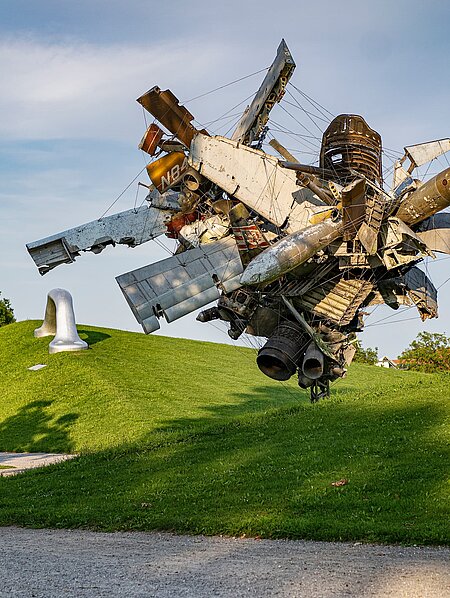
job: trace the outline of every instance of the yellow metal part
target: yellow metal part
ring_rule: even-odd
[[[333,213],[337,210],[342,211],[342,204],[340,201],[337,205],[332,208],[329,208],[321,212],[316,213],[312,215],[309,221],[310,224],[316,224],[325,220],[332,217]]]
[[[161,194],[178,182],[189,167],[186,155],[182,152],[173,152],[147,165],[147,172],[152,182]]]

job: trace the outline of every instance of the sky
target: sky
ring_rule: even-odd
[[[116,284],[115,276],[169,256],[171,243],[165,240],[166,249],[153,241],[133,249],[120,246],[106,249],[101,255],[82,254],[74,264],[60,266],[41,278],[24,244],[95,219],[102,215],[147,163],[137,146],[146,127],[142,108],[134,100],[152,87],[170,88],[195,116],[198,123],[207,124],[238,104],[237,114],[246,106],[239,103],[256,92],[264,72],[195,100],[190,99],[265,68],[272,62],[281,38],[285,39],[296,62],[292,83],[334,114],[359,113],[382,135],[384,147],[399,153],[407,145],[450,136],[450,37],[448,33],[450,5],[446,0],[361,2],[352,0],[307,2],[286,0],[281,4],[271,1],[224,2],[197,0],[173,2],[96,0],[4,0],[0,2],[0,291],[12,302],[17,320],[42,319],[48,291],[58,286],[72,293],[78,323],[141,331]],[[450,259],[439,259],[424,266],[439,290],[440,318],[422,323],[414,309],[394,311],[381,305],[368,318],[361,340],[364,347],[378,347],[380,356],[396,357],[422,330],[450,334]],[[198,323],[191,314],[169,326],[161,320],[161,334],[219,342],[231,342],[224,326]],[[143,191],[133,184],[108,213],[129,209],[144,199]],[[297,133],[301,124],[277,106],[273,112],[275,121]],[[301,161],[313,163],[312,145],[295,141],[291,148]],[[211,125],[211,133],[226,134],[227,120]],[[443,169],[449,164],[442,158],[431,165],[428,175]],[[138,180],[148,184],[145,171]]]

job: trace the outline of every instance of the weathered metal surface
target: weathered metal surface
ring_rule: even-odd
[[[450,213],[444,213],[446,212],[436,214],[422,222],[416,230],[417,235],[427,246],[432,251],[440,252],[450,254]]]
[[[370,255],[374,255],[377,251],[378,247],[378,235],[385,216],[385,200],[382,194],[376,194],[372,193],[367,195],[365,199],[366,203],[365,213],[365,217],[359,229],[357,237],[363,246]]]
[[[191,247],[197,247],[201,244],[211,243],[220,239],[227,235],[230,229],[228,219],[216,215],[202,220],[197,220],[190,224],[183,226],[179,232],[179,238],[184,239]]]
[[[267,240],[256,223],[250,221],[250,215],[247,209],[241,202],[229,209],[228,216],[233,233],[241,259],[242,263],[244,267],[257,255],[270,246]]]
[[[323,340],[317,329],[315,329],[307,322],[302,314],[300,314],[291,301],[282,296],[282,300],[285,305],[296,322],[300,324],[301,328],[306,332],[325,355],[327,355],[330,359],[334,359],[334,355],[330,350],[328,343]]]
[[[42,275],[59,265],[73,262],[81,251],[91,251],[99,254],[107,245],[123,244],[133,247],[154,239],[166,231],[165,222],[167,215],[164,211],[151,207],[144,206],[139,208],[125,211],[93,221],[31,243],[26,244],[27,249]]]
[[[450,151],[450,138],[445,138],[443,139],[407,146],[404,148],[405,152],[405,157],[409,158],[413,167],[421,166],[445,153]],[[411,172],[412,168],[409,169]]]
[[[231,138],[234,140],[248,145],[258,138],[268,120],[270,112],[274,104],[280,101],[283,96],[287,84],[296,66],[288,47],[283,39],[278,47],[276,56],[251,104],[247,107],[234,132]]]
[[[241,278],[242,285],[255,285],[266,284],[275,280],[290,271],[299,266],[342,234],[342,224],[338,222],[333,222],[329,220],[309,227],[303,230],[285,237],[254,258],[246,268]]]
[[[297,183],[301,186],[307,187],[310,191],[320,199],[324,204],[332,206],[336,205],[335,199],[328,189],[321,187],[319,181],[313,175],[309,175],[303,172],[297,172]]]
[[[381,185],[382,179],[382,168],[381,153],[382,147],[380,135],[368,126],[365,120],[360,115],[343,114],[334,119],[323,134],[320,156],[320,166],[333,171],[338,176],[345,176],[349,169],[352,169]]]
[[[334,208],[327,208],[330,210],[326,216],[323,214],[325,206],[324,202],[320,199],[308,188],[303,187],[298,189],[293,195],[294,201],[291,210],[283,228],[285,234],[290,234],[304,229],[312,224],[328,219],[326,218],[340,219],[340,212]]]
[[[146,201],[154,208],[168,212],[177,212],[181,210],[179,199],[179,193],[174,191],[170,190],[161,194],[155,189],[150,192],[146,198]]]
[[[355,238],[365,217],[365,210],[366,206],[365,197],[366,185],[364,179],[357,179],[341,190],[342,214],[343,238],[345,242]]]
[[[400,294],[395,293],[389,285],[389,279],[385,279],[377,283],[378,287],[372,291],[370,299],[366,306],[371,307],[378,305],[385,304],[393,309],[398,309],[399,305],[411,305],[411,301],[401,288]]]
[[[437,291],[433,284],[422,270],[416,266],[414,266],[403,275],[388,279],[380,280],[377,285],[385,303],[396,310],[401,305],[407,305],[412,303],[416,305],[422,320],[429,318],[438,317]]]
[[[281,284],[277,294],[288,297],[296,297],[302,295],[312,288],[321,285],[324,279],[332,276],[331,271],[337,267],[333,260],[330,260],[314,268],[307,275],[295,277]]]
[[[333,169],[329,169],[310,165],[301,164],[297,161],[293,162],[285,161],[279,161],[279,165],[283,168],[289,170],[293,170],[297,172],[303,172],[308,174],[312,174],[321,178],[327,178],[335,177],[336,173]]]
[[[283,158],[289,162],[294,163],[298,163],[298,161],[279,141],[274,138],[269,141],[269,145],[275,149]]]
[[[138,147],[143,151],[150,155],[154,155],[158,146],[158,145],[162,138],[163,132],[156,124],[152,123],[148,128],[141,140]]]
[[[164,139],[160,141],[159,145],[160,149],[168,153],[176,151],[184,151],[186,146],[182,143],[174,139]]]
[[[430,217],[442,210],[450,206],[450,169],[449,167],[432,178],[405,197],[395,215],[409,225],[417,224]]]
[[[192,114],[183,106],[179,106],[179,101],[170,90],[161,91],[159,87],[155,86],[136,100],[188,148],[193,138],[198,131],[191,123],[194,118]],[[207,134],[206,130],[202,130],[202,133]]]
[[[393,178],[392,182],[391,191],[395,194],[399,193],[397,190],[402,183],[410,176],[408,172],[404,169],[400,160],[396,160],[394,164]]]
[[[177,255],[122,275],[116,279],[138,322],[143,326],[145,332],[149,333],[159,328],[158,318],[164,316],[169,323],[219,298],[221,288],[229,292],[239,287],[239,276],[242,272],[242,266],[234,239],[226,238]]]
[[[437,290],[431,281],[423,271],[417,267],[413,267],[403,276],[408,294],[413,302],[416,306],[423,321],[429,318],[433,318],[438,317]]]
[[[391,217],[385,222],[381,228],[380,237],[380,243],[382,250],[380,253],[381,258],[387,270],[400,267],[428,256],[434,257],[433,253],[429,249],[424,241],[402,221],[395,217]]]
[[[342,279],[323,282],[318,288],[312,288],[295,301],[304,308],[316,314],[327,318],[341,326],[349,324],[355,316],[358,309],[369,294],[373,288],[373,283],[361,279],[355,280],[347,280]]]
[[[75,319],[72,296],[66,289],[56,288],[48,292],[44,321],[41,327],[35,329],[34,334],[37,338],[54,335],[54,339],[49,343],[49,353],[53,353],[69,351],[69,352],[89,349],[88,344],[79,337],[77,330]]]
[[[310,339],[296,322],[286,321],[282,321],[275,330],[264,346],[258,351],[257,362],[258,366],[263,373],[269,377],[276,380],[283,381],[288,380],[295,372],[302,361],[305,349],[310,341]]]
[[[373,264],[371,257],[373,257],[363,253],[354,252],[350,253],[350,252],[346,255],[339,255],[339,269],[343,270],[347,270],[357,268],[360,270],[372,268]],[[380,265],[378,262],[376,265]]]
[[[295,198],[294,195],[298,190],[295,173],[280,167],[277,159],[261,151],[243,145],[223,137],[209,137],[199,134],[193,139],[189,156],[189,163],[205,177],[216,184],[230,195],[241,201],[247,206],[277,226],[282,226],[290,215]],[[313,212],[317,209],[312,204],[307,207]],[[324,205],[319,201],[319,205]]]
[[[189,167],[188,161],[186,155],[182,152],[172,152],[148,164],[146,168],[150,179],[156,188],[161,193],[163,193],[178,183]]]
[[[331,218],[335,220],[341,218],[341,213],[338,206],[335,208],[329,208],[325,210],[318,212],[312,214],[307,223],[311,225],[319,223]],[[291,222],[291,217],[288,221]],[[300,228],[302,227],[297,227]]]
[[[302,364],[302,371],[304,376],[312,380],[316,380],[322,377],[324,372],[324,357],[323,353],[319,350],[317,346],[314,342],[310,342],[305,352]]]

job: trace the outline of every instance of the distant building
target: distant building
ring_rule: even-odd
[[[379,367],[390,368],[398,368],[398,364],[399,360],[391,360],[387,357],[385,356],[380,360],[375,364],[375,365]]]

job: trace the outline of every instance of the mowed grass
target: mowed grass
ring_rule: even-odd
[[[253,351],[237,347],[82,326],[78,327],[79,335],[90,344],[90,350],[48,355],[48,345],[52,337],[35,339],[32,332],[41,322],[27,321],[0,328],[0,370],[2,374],[0,384],[0,451],[32,451],[75,452],[120,446],[146,439],[149,433],[170,428],[186,431],[186,426],[197,427],[207,421],[211,423],[230,421],[235,415],[288,406],[307,401],[306,393],[298,393],[295,381],[289,385],[280,385],[262,375],[257,368]],[[37,364],[46,364],[45,368],[35,371],[26,369]]]
[[[103,530],[160,529],[192,533],[413,543],[450,543],[450,376],[385,370],[369,366],[351,366],[348,378],[334,385],[331,399],[312,405],[295,384],[283,385],[270,381],[256,369],[254,352],[240,348],[79,326],[82,336],[92,344],[89,352],[47,355],[48,339],[34,339],[31,332],[39,323],[25,322],[0,328],[1,401],[0,406],[0,451],[81,451],[80,458],[15,477],[0,478],[0,524],[56,527],[86,527]],[[41,362],[48,366],[32,373],[26,367]],[[335,487],[332,483],[344,479],[349,483]]]

